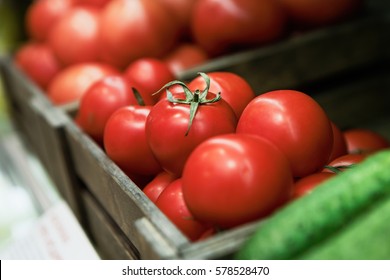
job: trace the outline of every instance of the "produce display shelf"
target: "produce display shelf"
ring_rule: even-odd
[[[98,247],[109,259],[213,259],[230,258],[262,222],[258,221],[219,233],[202,241],[190,242],[162,213],[144,194],[140,188],[114,163],[109,159],[103,150],[73,122],[71,113],[63,108],[53,106],[44,94],[19,71],[10,57],[1,58],[1,67],[12,116],[16,125],[29,141],[62,195],[68,202],[78,218]],[[273,45],[220,58],[179,75],[182,80],[192,79],[198,71],[231,71],[246,78],[258,94],[272,89],[283,88],[299,89],[313,96],[323,107],[332,120],[343,129],[351,127],[368,127],[390,139],[389,129],[390,117],[387,105],[390,101],[390,73],[385,64],[389,62],[388,42],[389,38],[389,20],[386,16],[380,17],[368,16],[328,28],[297,35]]]

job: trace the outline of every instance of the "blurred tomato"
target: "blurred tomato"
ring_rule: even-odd
[[[162,192],[156,201],[156,205],[168,218],[185,236],[192,241],[199,239],[205,232],[210,230],[210,226],[207,225],[196,220],[188,209],[186,204],[183,198],[182,185],[181,179],[177,179],[168,185]]]
[[[190,43],[183,43],[179,45],[164,57],[164,60],[173,73],[176,75],[186,70],[204,63],[209,59],[208,55],[201,47],[196,44]]]
[[[301,197],[310,193],[315,187],[336,175],[336,173],[326,172],[318,172],[306,176],[297,180],[294,184],[293,190],[293,194],[292,198],[295,199]]]
[[[148,198],[155,204],[157,200],[162,191],[172,182],[176,179],[177,179],[174,175],[164,171],[162,171],[153,178],[153,180],[148,183],[143,189],[143,191]]]
[[[166,63],[161,60],[155,58],[145,57],[136,60],[129,65],[124,71],[124,75],[129,82],[130,82],[131,86],[137,89],[146,105],[154,105],[159,99],[161,92],[156,92],[161,89],[165,84],[174,80],[174,76],[172,72],[169,68]]]
[[[81,98],[79,107],[74,121],[82,128],[84,132],[91,136],[96,142],[102,145],[103,143],[104,128],[109,118],[117,109],[130,105],[137,105],[137,100],[128,82],[122,75],[113,75],[109,76],[106,76],[92,84]]]
[[[347,145],[348,153],[354,154],[365,153],[370,153],[374,152],[390,147],[390,142],[384,137],[378,133],[374,131],[368,129],[354,128],[356,129],[351,129],[344,131],[344,137],[346,140]]]
[[[123,68],[136,59],[143,57],[160,57],[166,54],[174,45],[178,39],[179,27],[175,20],[162,4],[156,1],[144,0],[111,0],[102,10],[100,22],[100,57],[106,62],[118,67]]]
[[[67,67],[61,70],[52,80],[48,87],[47,93],[50,100],[56,105],[62,105],[78,101],[92,84],[105,76],[110,75],[119,74],[118,70],[109,65],[101,63],[79,63]]]
[[[238,122],[237,129],[237,133],[245,133],[254,134],[266,138],[276,145],[287,157],[290,162],[294,177],[302,177],[319,170],[327,163],[333,147],[333,134],[331,124],[327,115],[320,105],[312,98],[308,95],[298,91],[290,90],[277,90],[258,95],[247,106],[244,110]]]
[[[251,86],[244,78],[237,74],[230,72],[210,72],[206,74],[210,77],[210,86],[209,91],[216,94],[220,93],[222,97],[232,108],[236,115],[237,119],[240,117],[242,112],[249,102],[255,97],[255,93]],[[199,76],[189,82],[188,87],[193,91],[198,89],[203,90],[206,85],[204,80]]]
[[[39,42],[30,41],[21,46],[16,52],[14,59],[15,59],[15,62],[28,77],[40,87],[45,90],[53,78],[60,72],[62,67],[60,63],[54,54],[51,49],[47,44]]]
[[[48,41],[50,46],[60,61],[65,65],[69,65],[84,62],[94,62],[98,60],[99,52],[98,42],[99,22],[99,13],[97,9],[89,7],[74,7],[64,14],[52,28],[49,34]]]
[[[286,19],[285,15],[282,9],[275,0],[198,0],[194,6],[192,16],[191,27],[195,41],[211,55],[216,55],[239,48],[256,46],[273,41],[279,38],[284,34]]]
[[[132,174],[139,175],[155,175],[162,171],[160,165],[155,158],[146,140],[145,125],[146,119],[150,112],[151,106],[132,105],[130,106],[123,107],[115,111],[107,121],[104,131],[104,148],[109,158],[111,159],[131,178]]]
[[[346,140],[345,139],[343,133],[335,123],[331,122],[333,135],[333,146],[329,161],[331,161],[336,158],[346,154],[348,153],[347,148]]]
[[[300,25],[298,26],[313,27],[322,26],[334,23],[349,16],[360,8],[362,3],[362,0],[278,0],[279,2],[285,9],[287,14],[295,24]]]
[[[26,12],[25,22],[28,35],[31,39],[42,41],[46,39],[51,29],[60,18],[69,10],[70,10],[73,5],[73,0],[36,0],[31,3]]]
[[[105,5],[111,1],[112,0],[72,0],[76,3],[74,4],[81,5],[92,6],[100,8],[104,7]]]
[[[336,172],[336,173],[344,171],[356,164],[357,164],[363,161],[367,156],[368,155],[362,154],[347,154],[336,158],[326,165],[324,169],[321,171],[326,172]]]

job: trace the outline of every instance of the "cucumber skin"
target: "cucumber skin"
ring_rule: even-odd
[[[374,206],[371,210],[355,219],[347,228],[309,250],[299,257],[303,260],[390,260],[390,240],[389,236],[390,232],[390,199],[387,199]]]
[[[354,168],[338,175],[324,182],[309,194],[290,203],[262,222],[256,231],[238,251],[234,257],[238,259],[293,259],[313,245],[321,241],[333,232],[347,223],[357,214],[365,209],[381,198],[390,194],[390,150],[384,150],[369,157]]]

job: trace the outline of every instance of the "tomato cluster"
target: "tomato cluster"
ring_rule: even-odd
[[[288,23],[292,21],[295,26],[308,27],[329,24],[357,10],[361,1],[338,1],[331,11],[321,7],[323,15],[314,22],[307,14],[316,10],[321,1],[229,0],[38,0],[30,7],[26,19],[31,40],[16,52],[15,61],[47,94],[51,101],[57,105],[78,102],[79,106],[74,119],[76,124],[98,144],[106,153],[145,193],[168,218],[191,240],[199,240],[223,230],[263,218],[290,201],[310,192],[316,185],[364,159],[368,154],[389,146],[388,142],[370,130],[341,131],[330,119],[318,103],[307,94],[294,90],[277,90],[257,95],[246,80],[235,73],[221,72],[202,73],[187,83],[175,80],[176,73],[219,54],[272,42],[286,36]]]
[[[83,91],[103,75],[122,72],[138,59],[149,58],[157,59],[175,75],[186,69],[200,64],[215,56],[272,43],[289,35],[294,30],[303,26],[312,28],[336,22],[356,12],[361,5],[362,0],[337,0],[329,4],[322,0],[313,1],[303,0],[295,1],[281,0],[166,0],[40,0],[32,2],[28,9],[25,18],[27,32],[29,40],[17,50],[15,61],[38,85],[47,92],[48,96],[55,105],[61,105],[79,100]],[[138,78],[141,73],[132,73]],[[167,72],[161,68],[155,71]]]

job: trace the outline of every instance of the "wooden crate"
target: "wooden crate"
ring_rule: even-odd
[[[67,112],[59,108],[54,108],[42,93],[23,76],[8,59],[2,62],[8,93],[15,121],[33,145],[61,193],[72,206],[82,223],[106,258],[177,259],[211,259],[230,258],[258,225],[259,221],[224,232],[200,242],[192,243],[175,227],[105,153],[93,140],[76,126]],[[388,96],[390,71],[384,66],[389,61],[387,48],[389,23],[387,17],[366,17],[358,20],[312,32],[286,40],[275,45],[217,59],[205,65],[181,74],[181,78],[190,79],[198,71],[206,72],[219,70],[235,72],[246,78],[258,93],[278,88],[293,88],[300,89],[312,95],[325,109],[333,121],[343,128],[354,126],[362,126],[372,128],[390,138],[389,129]]]

